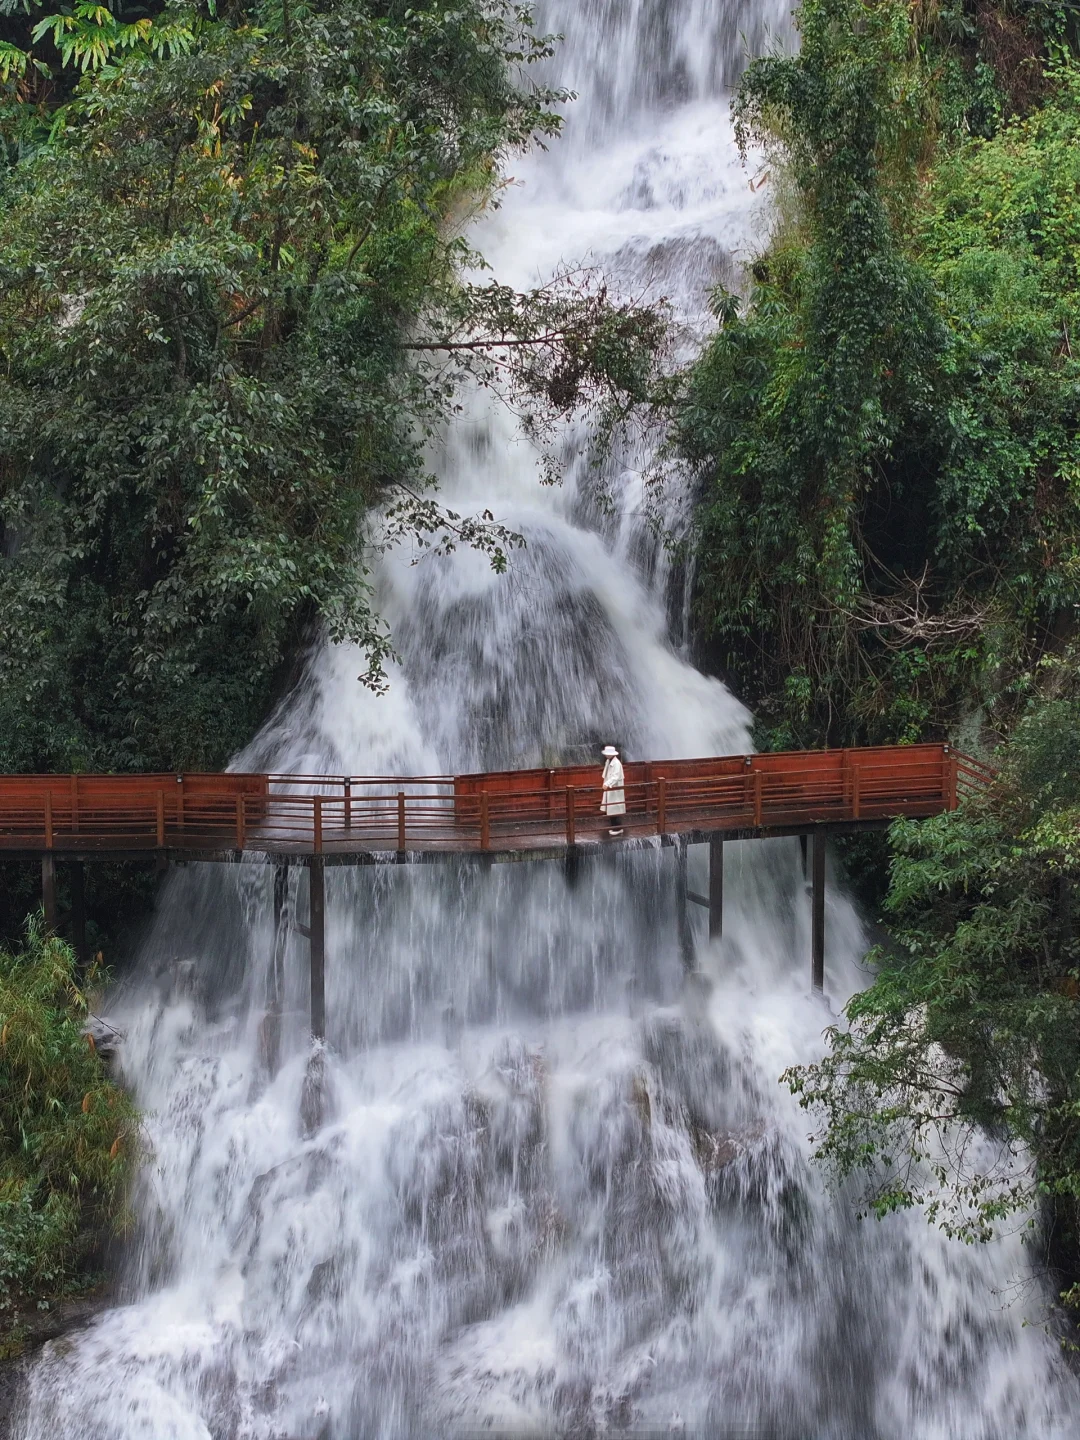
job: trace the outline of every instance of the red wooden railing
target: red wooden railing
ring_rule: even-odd
[[[599,765],[583,767],[414,778],[235,774],[32,776],[0,776],[0,850],[82,852],[173,851],[205,854],[246,850],[306,854],[363,852],[527,850],[577,842],[604,832]],[[953,808],[964,795],[985,790],[994,778],[991,769],[943,744],[626,763],[626,834],[633,836],[733,830],[771,832],[828,824],[868,824],[900,816],[926,816]]]

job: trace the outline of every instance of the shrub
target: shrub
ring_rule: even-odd
[[[83,1287],[93,1278],[94,1262],[107,1235],[121,1231],[128,1222],[127,1189],[140,1150],[138,1120],[132,1101],[110,1078],[84,1027],[88,1011],[86,994],[78,981],[74,952],[32,919],[21,951],[0,950],[0,1346],[26,1306],[41,1306]]]

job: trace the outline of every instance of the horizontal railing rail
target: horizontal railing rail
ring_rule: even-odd
[[[609,829],[597,765],[481,775],[412,777],[287,774],[0,776],[0,850],[236,852],[251,850],[292,853],[528,850],[550,845],[574,845]],[[943,744],[626,763],[622,828],[626,835],[791,829],[803,825],[876,823],[903,815],[926,816],[956,807],[960,800],[987,791],[995,779],[993,769]]]

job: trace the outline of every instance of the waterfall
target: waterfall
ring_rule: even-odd
[[[557,863],[329,868],[327,886],[327,1042],[321,1109],[313,1106],[302,938],[289,941],[280,1067],[268,1065],[263,1025],[272,959],[270,870],[261,866],[188,866],[170,877],[133,981],[115,999],[124,1074],[145,1112],[151,1151],[135,1201],[139,1217],[116,1304],[86,1330],[48,1346],[34,1365],[15,1434],[35,1440],[432,1440],[477,1434],[581,1437],[672,1433],[826,1440],[1043,1440],[1072,1433],[1078,1394],[1051,1338],[1034,1325],[1045,1304],[1018,1236],[976,1249],[951,1244],[914,1214],[861,1223],[809,1162],[808,1120],[777,1081],[785,1066],[819,1056],[829,1005],[809,995],[808,903],[794,841],[728,845],[725,939],[711,946],[696,915],[698,964],[712,982],[687,990],[677,936],[672,852],[646,846],[606,851],[570,875]],[[563,486],[541,487],[534,451],[499,407],[478,396],[449,431],[437,462],[446,496],[461,513],[487,508],[527,538],[504,577],[473,552],[427,559],[397,552],[379,561],[379,597],[400,653],[381,698],[356,684],[362,661],[345,646],[316,653],[305,680],[237,764],[301,772],[432,773],[588,759],[612,738],[634,759],[744,751],[750,717],[721,684],[694,671],[682,651],[680,579],[648,520],[641,456],[621,452],[599,477],[569,435]],[[618,284],[669,296],[691,330],[714,283],[731,280],[764,220],[733,150],[726,94],[744,52],[788,31],[782,5],[738,0],[549,0],[541,20],[568,36],[556,62],[560,79],[581,93],[562,141],[514,164],[514,185],[475,237],[501,279],[526,286],[577,260],[601,264]],[[833,886],[827,917],[829,993],[836,1008],[858,983],[865,936],[853,910]],[[288,904],[304,920],[305,882],[294,870]]]

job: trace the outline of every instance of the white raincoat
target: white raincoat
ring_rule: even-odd
[[[610,818],[623,817],[625,812],[624,770],[620,759],[616,756],[607,758],[603,773],[603,795],[600,808]]]

